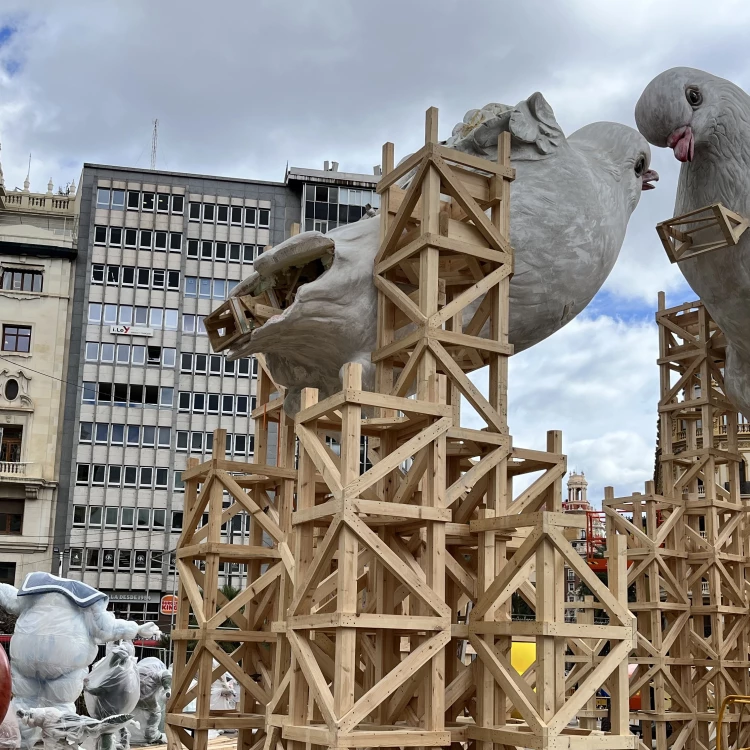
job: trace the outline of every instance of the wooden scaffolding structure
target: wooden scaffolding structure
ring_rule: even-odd
[[[507,426],[509,284],[514,260],[509,242],[510,138],[502,135],[495,163],[440,146],[435,108],[427,111],[424,147],[395,168],[393,144],[384,145],[381,193],[381,246],[374,265],[378,298],[377,392],[363,391],[361,365],[344,365],[342,392],[320,402],[314,389],[304,390],[294,427],[299,444],[298,466],[292,469],[293,439],[287,431],[282,463],[270,467],[256,447],[256,465],[228,468],[220,455],[187,473],[192,482],[226,488],[273,541],[260,579],[276,569],[277,592],[261,614],[259,594],[246,594],[226,615],[245,617],[249,642],[266,639],[274,650],[270,685],[246,704],[253,711],[265,707],[266,725],[242,712],[219,719],[211,715],[204,691],[215,650],[208,627],[227,605],[196,589],[201,581],[185,563],[181,568],[181,605],[203,612],[195,627],[184,626],[175,681],[182,687],[199,668],[198,709],[192,717],[183,713],[185,689],[170,708],[170,745],[204,749],[204,731],[217,725],[243,727],[243,748],[374,747],[423,747],[467,743],[489,750],[492,745],[589,750],[604,743],[610,750],[636,747],[627,722],[627,655],[636,644],[635,619],[627,610],[625,538],[611,546],[609,589],[595,576],[567,540],[586,521],[562,512],[561,483],[567,469],[560,432],[548,432],[546,451],[514,447]],[[608,625],[566,621],[564,566],[572,568],[594,595],[590,604],[608,614]],[[592,725],[568,726],[606,683],[611,697],[611,729],[602,735]],[[509,663],[512,638],[533,639],[537,650],[536,663],[521,677]],[[518,595],[536,612],[533,622],[511,620],[512,596]],[[198,504],[209,509],[210,540],[216,545],[218,502],[206,506],[203,490]],[[243,644],[231,657],[234,676],[247,675]],[[226,337],[231,308],[222,306],[214,335]],[[199,528],[181,538],[181,560],[195,560],[196,551],[186,552]],[[488,371],[487,396],[468,375],[485,366]],[[472,427],[461,423],[461,398],[475,411]],[[199,652],[187,658],[187,639],[200,643]],[[260,515],[267,508],[275,524],[273,534]],[[211,547],[212,572],[222,550]],[[478,658],[465,664],[468,643]],[[250,299],[240,312],[244,316],[254,308]],[[575,668],[566,675],[568,655]]]
[[[723,379],[725,339],[702,303],[694,302],[665,310],[664,294],[660,294],[657,321],[659,326],[661,399],[659,404],[664,496],[668,502],[684,508],[681,550],[686,553],[686,574],[683,580],[690,601],[688,639],[690,650],[690,679],[683,678],[685,698],[693,701],[695,722],[690,747],[710,748],[721,703],[728,694],[749,694],[750,625],[747,588],[745,580],[748,561],[746,507],[740,496],[740,487],[737,412],[726,396]],[[723,433],[723,449],[713,435],[716,428]],[[745,724],[739,739],[744,746],[749,730]]]
[[[226,430],[214,431],[212,459],[202,464],[191,458],[184,474],[185,490],[183,531],[177,545],[176,566],[179,577],[177,622],[171,636],[174,643],[173,690],[168,707],[166,730],[170,747],[206,750],[209,730],[239,730],[239,750],[260,749],[265,741],[265,709],[279,680],[278,665],[283,662],[285,650],[270,625],[279,615],[289,594],[294,575],[294,560],[287,541],[296,484],[294,426],[281,409],[283,390],[274,383],[260,356],[255,417],[255,446],[253,463],[225,460]],[[227,671],[237,681],[240,693],[236,712],[212,710],[210,706],[211,684]],[[247,581],[243,590],[229,601],[218,586],[221,563],[243,566]],[[238,516],[246,516],[244,527],[249,529],[248,539],[235,541],[229,527]],[[192,700],[196,702],[194,712],[185,710]]]
[[[740,496],[738,437],[738,415],[724,392],[725,339],[702,303],[694,302],[666,309],[664,294],[660,293],[658,310],[660,387],[659,420],[661,495],[656,494],[653,482],[646,483],[646,493],[604,500],[610,540],[615,533],[627,538],[629,562],[628,584],[635,588],[636,601],[628,605],[638,618],[638,645],[630,661],[637,665],[630,682],[630,695],[640,695],[641,708],[632,713],[632,721],[641,723],[643,750],[677,749],[706,750],[715,746],[716,723],[723,699],[730,694],[748,694],[750,659],[748,591],[745,579],[748,561],[746,506]],[[723,718],[730,723],[729,741],[747,745],[750,728],[730,712]],[[690,245],[689,238],[676,238]]]

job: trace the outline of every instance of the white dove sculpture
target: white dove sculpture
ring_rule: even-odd
[[[515,272],[510,285],[511,309],[509,336],[516,352],[529,348],[563,327],[585,308],[603,284],[618,258],[628,223],[643,191],[659,176],[649,168],[650,150],[647,141],[634,129],[618,123],[600,122],[587,125],[566,138],[544,96],[537,92],[514,107],[493,103],[480,110],[471,110],[456,127],[446,145],[495,161],[499,132],[511,132],[511,159],[517,174],[512,186],[510,239],[515,251]],[[261,294],[294,268],[310,267],[311,260],[320,259],[319,274],[303,274],[292,305],[234,343],[230,359],[264,351],[275,379],[288,388],[285,409],[296,413],[301,388],[318,387],[322,399],[340,390],[339,369],[348,361],[363,363],[365,387],[372,387],[371,353],[375,347],[377,294],[372,280],[374,259],[378,249],[380,222],[366,216],[360,221],[322,234],[310,231],[294,236],[261,256],[256,262],[253,274],[234,289],[233,295]]]
[[[655,146],[672,148],[677,159],[682,162],[675,204],[675,215],[680,215],[716,202],[745,217],[750,217],[750,96],[734,83],[697,69],[678,67],[663,72],[647,85],[636,105],[635,116],[639,131]],[[734,404],[745,416],[750,417],[750,254],[750,233],[744,233],[737,245],[683,260],[678,267],[724,333],[727,340],[725,379],[727,394]]]

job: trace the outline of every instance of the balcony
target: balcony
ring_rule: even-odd
[[[15,476],[24,477],[32,475],[32,468],[34,464],[26,462],[0,461],[0,476]]]
[[[727,424],[719,423],[717,419],[714,424],[714,437],[720,438],[727,435]],[[672,433],[673,442],[684,442],[687,438],[687,429],[680,430],[674,429]],[[750,423],[742,422],[737,425],[737,435],[750,435]],[[702,446],[703,427],[698,426],[695,431],[696,437],[702,439],[697,441],[698,447]]]

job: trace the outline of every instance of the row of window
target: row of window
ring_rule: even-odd
[[[165,530],[166,514],[165,509],[135,508],[127,507],[74,505],[73,514],[73,526],[79,528],[83,527],[94,528],[111,528],[149,530]]]
[[[373,190],[340,188],[333,186],[309,185],[305,186],[303,201],[304,209],[304,227],[306,231],[313,230],[320,231],[324,233],[339,226],[359,221],[365,213],[368,205],[377,209],[380,205],[380,196]]]
[[[263,245],[231,243],[220,241],[189,239],[187,245],[187,257],[197,259],[236,262],[252,263],[265,250]]]
[[[127,210],[151,212],[155,210],[159,213],[169,213],[171,205],[171,212],[177,214],[184,214],[184,196],[145,191],[127,190]],[[124,210],[126,203],[126,190],[120,189],[98,188],[96,207],[115,210]]]
[[[94,245],[133,248],[174,252],[182,252],[182,233],[157,230],[128,228],[113,226],[96,225],[94,233]]]
[[[93,284],[104,284],[112,286],[147,288],[159,290],[180,290],[180,272],[176,270],[110,265],[92,264],[91,280]]]
[[[87,404],[102,403],[134,407],[146,405],[168,408],[173,408],[174,389],[170,387],[151,385],[112,383],[98,383],[90,381],[84,381],[82,385],[82,402]]]
[[[181,452],[210,453],[213,449],[213,432],[199,432],[177,431],[176,436],[176,450]],[[236,434],[226,433],[226,455],[254,455],[254,435]]]
[[[0,284],[3,290],[7,290],[33,292],[42,292],[43,286],[43,273],[38,271],[31,271],[19,269],[7,268],[3,268]]]
[[[79,433],[79,442],[86,444],[169,449],[171,445],[171,426],[129,425],[120,423],[94,422],[80,422]],[[211,452],[213,448],[213,432],[198,432],[176,431],[176,450],[182,452]],[[237,434],[227,433],[226,438],[226,455],[254,455],[254,435]]]
[[[88,341],[85,345],[85,361],[109,364],[158,366],[164,368],[174,368],[176,363],[176,348],[151,345],[137,345]],[[256,379],[258,371],[258,361],[253,358],[242,358],[232,362],[222,355],[183,353],[181,357],[181,373],[203,375],[247,378],[251,376]],[[19,345],[12,337],[14,333],[8,332],[8,345]]]
[[[306,184],[304,200],[308,202],[340,204],[363,207],[369,205],[374,208],[380,208],[380,196],[374,189],[346,188],[342,187]]]
[[[204,321],[205,316],[190,314],[183,314],[182,331],[186,333],[194,333],[200,335],[206,335],[206,331]]]
[[[69,569],[78,571],[84,567],[88,570],[99,570],[101,562],[101,571],[115,571],[124,573],[141,572],[162,573],[165,560],[169,559],[169,572],[175,572],[175,554],[153,550],[79,548],[71,548]],[[124,603],[117,602],[109,604],[116,615],[125,619],[138,620],[157,620],[159,616],[159,603]],[[245,564],[225,562],[219,564],[219,572],[224,573],[246,573]],[[199,563],[199,568],[205,570],[205,563]]]
[[[118,423],[104,423],[80,422],[79,440],[81,443],[108,444],[115,446],[146,447],[152,448],[157,447],[167,449],[171,447],[171,426],[129,425]]]
[[[109,286],[132,287],[160,290],[180,291],[180,271],[154,268],[93,264],[91,274],[91,282],[96,285],[105,284]],[[184,293],[186,297],[213,299],[226,299],[239,282],[235,280],[218,279],[203,277],[186,276],[185,281]]]
[[[257,378],[258,370],[258,361],[254,358],[241,358],[235,361],[230,361],[224,356],[212,354],[188,353],[181,353],[181,373],[192,373],[200,375],[229,376],[247,377],[251,373],[253,378]]]
[[[76,484],[82,485],[118,487],[131,487],[164,489],[168,488],[169,468],[142,466],[144,467],[131,466],[77,463]],[[174,490],[180,490],[184,489],[181,477],[182,472],[174,471]]]
[[[148,530],[165,531],[166,511],[162,509],[103,506],[74,505],[73,520],[73,528],[117,529],[150,531]],[[251,516],[242,510],[233,516],[222,530],[222,534],[246,534],[250,532]],[[169,530],[172,534],[182,532],[184,514],[181,510],[171,512],[171,522]],[[204,512],[199,527],[208,524],[208,514]],[[225,507],[229,507],[230,501],[224,503]]]
[[[194,222],[228,224],[236,226],[243,226],[268,228],[270,224],[270,209],[257,208],[253,207],[233,206],[208,202],[191,202],[189,204],[189,221]]]
[[[167,347],[93,342],[86,342],[85,351],[85,361],[90,362],[115,363],[120,364],[149,365],[160,366],[166,368],[174,368],[176,363],[176,349]]]
[[[106,571],[131,572],[143,572],[147,571],[161,573],[163,569],[164,560],[168,553],[154,550],[110,549],[89,548],[85,550],[78,548],[72,548],[70,552],[70,570],[79,570],[83,567],[84,558],[86,569],[98,570],[101,562],[101,568]],[[153,617],[145,619],[157,619],[158,609]],[[173,561],[170,565],[170,570],[174,570]]]
[[[248,404],[251,411],[256,407],[256,396],[207,393],[199,393],[180,391],[178,395],[178,411],[183,412],[231,415],[236,414],[242,416],[248,415]]]
[[[177,309],[169,308],[108,304],[90,302],[88,310],[88,323],[97,324],[115,324],[145,326],[155,329],[177,330],[179,313]]]
[[[227,298],[239,282],[234,280],[229,280],[200,277],[185,276],[185,297],[196,297],[208,299],[217,299],[222,300]]]

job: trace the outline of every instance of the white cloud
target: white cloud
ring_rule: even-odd
[[[583,315],[541,344],[511,358],[509,378],[509,424],[515,445],[542,450],[546,449],[546,432],[555,428],[563,431],[563,450],[568,456],[568,468],[585,472],[590,485],[590,498],[595,501],[601,500],[604,485],[613,485],[618,497],[643,490],[643,483],[653,478],[658,392],[658,344],[656,324],[642,322],[628,323],[605,316],[593,318]],[[463,418],[466,424],[481,428],[479,418],[468,409],[464,409]],[[487,370],[482,370],[471,376],[480,387],[487,388]]]
[[[32,152],[32,187],[40,189],[51,176],[57,185],[78,177],[83,161],[147,167],[153,117],[161,121],[157,166],[171,170],[265,179],[282,179],[284,165],[316,166],[326,159],[339,161],[346,171],[366,171],[379,162],[382,142],[395,142],[397,158],[419,146],[426,107],[439,106],[442,136],[469,110],[495,100],[512,104],[538,90],[544,92],[567,134],[591,121],[606,120],[633,124],[633,107],[644,86],[662,70],[679,64],[702,68],[750,86],[750,62],[736,51],[744,48],[750,6],[739,0],[717,3],[707,15],[702,0],[640,0],[618,4],[589,0],[554,3],[537,0],[511,4],[482,0],[381,0],[376,11],[348,0],[223,1],[209,6],[197,0],[131,0],[121,3],[3,0],[0,23],[17,28],[10,41],[0,46],[0,129],[3,167],[8,185],[21,185]],[[586,471],[599,494],[604,483],[616,483],[619,492],[636,488],[651,475],[657,389],[656,334],[653,325],[620,322],[590,312],[538,347],[513,359],[511,370],[511,422],[518,442],[543,447],[546,428],[563,428],[572,466]],[[652,159],[662,178],[657,190],[645,193],[631,220],[621,257],[594,310],[627,320],[655,308],[657,290],[666,289],[669,304],[694,298],[678,270],[667,262],[653,225],[672,215],[678,165],[669,152],[660,150]]]

